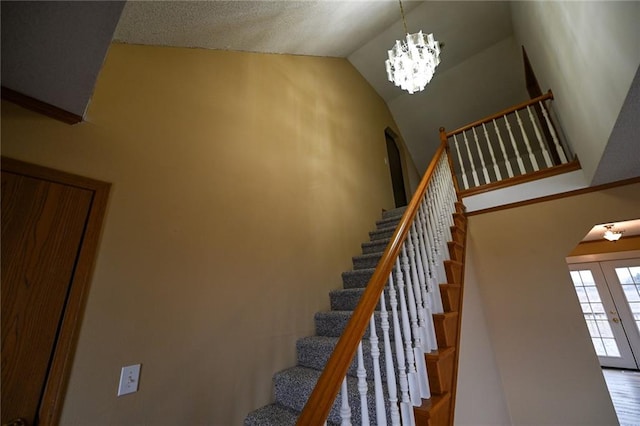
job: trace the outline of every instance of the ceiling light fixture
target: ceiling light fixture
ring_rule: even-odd
[[[422,91],[432,78],[436,68],[440,61],[439,57],[440,53],[440,44],[434,39],[433,34],[424,35],[421,31],[410,35],[408,32],[401,0],[399,0],[402,19],[406,36],[406,41],[397,40],[393,48],[388,51],[388,58],[385,62],[388,78],[391,82],[412,94],[415,92]]]
[[[605,225],[606,230],[603,235],[603,236],[606,240],[614,242],[620,239],[622,235],[623,231],[615,231],[613,230],[614,224],[609,224],[611,225]]]

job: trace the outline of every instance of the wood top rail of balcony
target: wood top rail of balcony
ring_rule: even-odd
[[[538,102],[543,101],[550,99],[553,99],[553,94],[550,89],[546,94],[540,96],[529,100],[508,108],[497,113],[491,115],[487,117],[476,121],[457,129],[446,133],[446,137],[448,138],[480,125],[487,123],[495,119],[497,119],[514,112],[525,108],[528,106],[537,104]]]

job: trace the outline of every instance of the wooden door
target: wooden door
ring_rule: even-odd
[[[30,425],[55,423],[61,407],[81,310],[97,241],[96,225],[100,225],[106,199],[105,184],[2,158],[2,221],[1,261],[2,323],[2,371],[1,424],[20,418]],[[98,210],[100,218],[97,222],[95,216]]]
[[[387,131],[385,133],[388,158],[395,204],[396,207],[402,207],[407,205],[407,198],[404,185],[404,178],[402,168],[401,155],[394,138]]]

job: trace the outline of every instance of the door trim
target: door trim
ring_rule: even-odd
[[[1,156],[1,169],[4,171],[76,187],[92,191],[92,201],[79,251],[61,324],[38,414],[39,423],[43,425],[57,424],[61,413],[78,337],[85,305],[96,257],[111,184],[109,183],[75,175]]]

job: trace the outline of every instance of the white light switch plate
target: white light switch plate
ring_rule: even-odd
[[[120,396],[136,392],[138,391],[139,380],[141,364],[126,366],[122,368],[118,390],[118,396]]]

